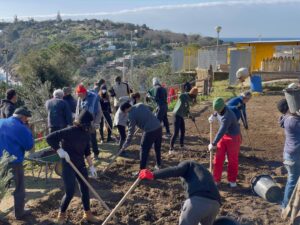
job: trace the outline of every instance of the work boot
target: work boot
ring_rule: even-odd
[[[98,218],[92,214],[93,213],[89,210],[90,211],[85,211],[84,213],[83,220],[84,220],[91,223],[99,223],[100,219],[99,221],[99,218]]]
[[[60,225],[62,225],[66,223],[67,217],[66,213],[59,212],[56,223]]]

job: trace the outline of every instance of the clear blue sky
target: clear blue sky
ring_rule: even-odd
[[[110,19],[114,21],[129,22],[137,24],[146,24],[152,28],[157,29],[166,29],[178,32],[195,33],[211,36],[215,36],[214,26],[219,25],[223,27],[220,37],[256,37],[261,34],[264,37],[300,37],[299,20],[300,22],[300,0],[197,0],[0,0],[0,19],[7,19],[11,18],[15,15],[26,18],[30,16],[38,20],[46,19],[54,16],[59,10],[64,18],[80,19],[89,18]]]

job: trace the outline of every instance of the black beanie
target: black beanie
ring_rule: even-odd
[[[286,99],[281,99],[277,104],[277,108],[282,114],[286,114],[287,113],[289,109],[288,104]]]
[[[78,121],[80,125],[90,126],[92,121],[93,121],[93,116],[88,110],[84,109],[83,112],[82,110],[78,117]]]
[[[126,109],[127,109],[133,106],[127,101],[128,102],[126,102],[122,104],[121,104],[120,108],[123,113]]]

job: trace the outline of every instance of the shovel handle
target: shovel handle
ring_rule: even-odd
[[[210,143],[214,142],[213,141],[213,125],[214,124],[210,123]],[[214,152],[210,151],[210,160],[209,169],[212,174],[212,168],[213,170],[212,165],[213,157],[213,153]]]
[[[109,207],[107,205],[101,198],[95,190],[89,183],[81,173],[71,161],[67,161],[73,169],[79,176],[88,187],[98,200],[101,202],[105,209],[108,209],[106,210],[111,211]]]
[[[111,166],[115,161],[120,154],[125,150],[121,149],[122,150],[118,151],[118,153],[112,158],[110,162],[107,166],[102,172],[103,175]]]
[[[102,224],[102,225],[106,225],[108,222],[114,215],[128,197],[134,190],[139,184],[141,180],[141,179],[138,178],[133,184],[127,192],[115,207],[111,212],[109,215]]]

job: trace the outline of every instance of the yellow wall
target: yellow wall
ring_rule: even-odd
[[[251,71],[256,71],[260,69],[261,61],[264,59],[273,57],[273,55],[276,49],[276,46],[289,45],[299,45],[299,42],[295,41],[297,42],[264,42],[258,43],[260,42],[252,43],[238,43],[237,46],[238,48],[247,47],[251,47],[251,55],[252,53],[251,62]]]

